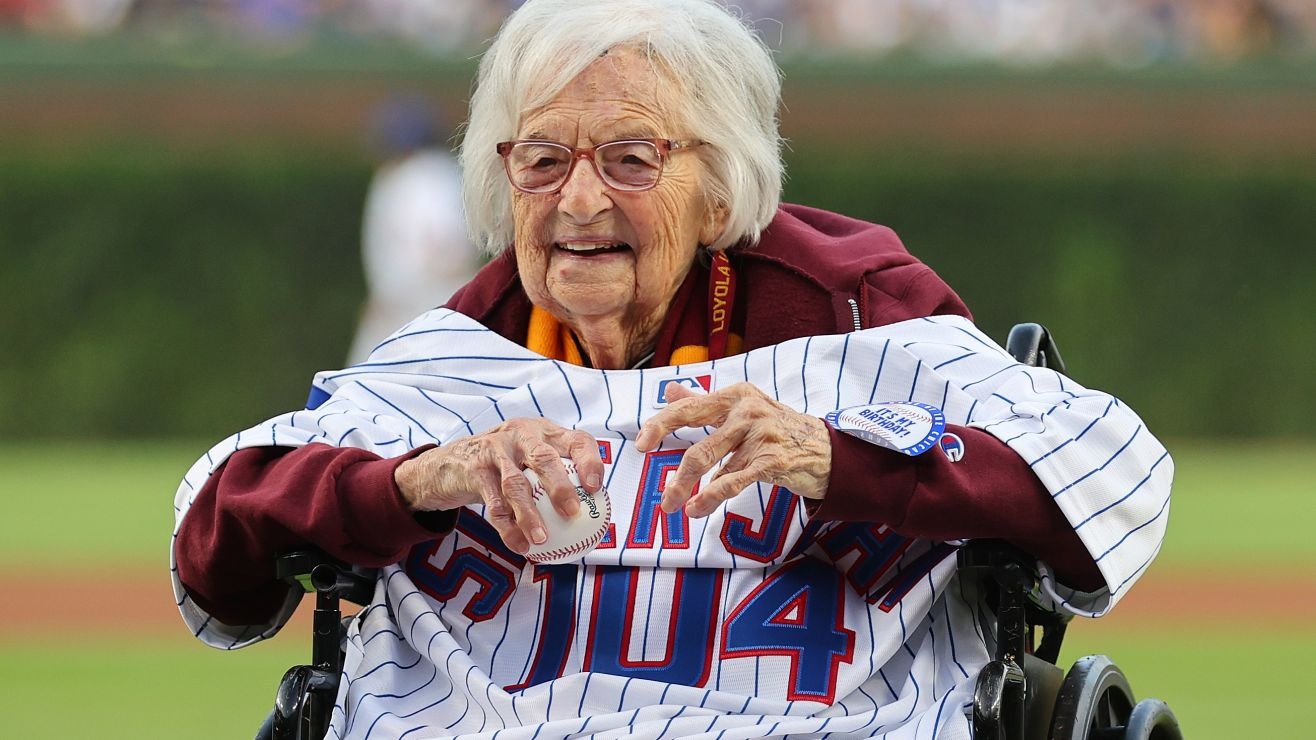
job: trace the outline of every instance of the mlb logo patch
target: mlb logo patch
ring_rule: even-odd
[[[940,439],[938,443],[942,451],[952,463],[960,461],[964,457],[965,451],[964,444],[961,438],[952,433],[945,433]]]
[[[712,375],[700,375],[696,376],[679,376],[662,380],[658,384],[653,404],[653,408],[661,408],[667,406],[666,395],[668,387],[673,384],[681,385],[698,392],[707,393],[711,392]]]

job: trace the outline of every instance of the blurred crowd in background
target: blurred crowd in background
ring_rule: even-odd
[[[1316,3],[1311,0],[730,0],[758,29],[769,44],[783,53],[870,58],[901,52],[944,61],[995,61],[1009,64],[1040,65],[1059,62],[1096,62],[1135,67],[1169,60],[1218,65],[1263,55],[1316,56]],[[525,0],[0,0],[0,27],[30,33],[77,36],[128,33],[156,34],[168,40],[209,34],[248,43],[287,46],[325,37],[397,41],[435,55],[478,51],[508,13]]]

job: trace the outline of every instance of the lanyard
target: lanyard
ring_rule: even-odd
[[[709,360],[725,358],[730,328],[731,314],[735,296],[735,275],[729,260],[722,249],[711,253],[712,257],[708,287],[708,344]]]

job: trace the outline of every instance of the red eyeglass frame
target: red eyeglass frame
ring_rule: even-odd
[[[567,184],[578,161],[583,158],[588,160],[599,178],[611,189],[623,192],[642,192],[655,188],[665,170],[668,154],[696,148],[708,143],[699,139],[679,140],[654,138],[650,139],[624,139],[606,142],[592,147],[571,147],[556,141],[531,139],[521,140],[510,140],[497,143],[496,150],[502,159],[505,173],[514,188],[528,194],[556,194]],[[528,189],[517,185],[510,168],[508,158],[514,146],[521,144],[539,144],[559,147],[571,153],[571,163],[561,181],[551,189]],[[605,174],[594,157],[598,149],[611,145],[629,143],[643,143],[651,145],[658,151],[661,168],[653,183],[642,187],[621,186]]]

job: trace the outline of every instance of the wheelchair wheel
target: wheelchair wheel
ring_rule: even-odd
[[[1134,704],[1132,691],[1122,671],[1104,655],[1086,656],[1076,662],[1066,676],[1057,699],[1050,735],[1050,740],[1124,740]]]
[[[1132,710],[1124,740],[1182,740],[1182,733],[1174,713],[1166,703],[1158,699],[1147,698],[1137,703]]]

